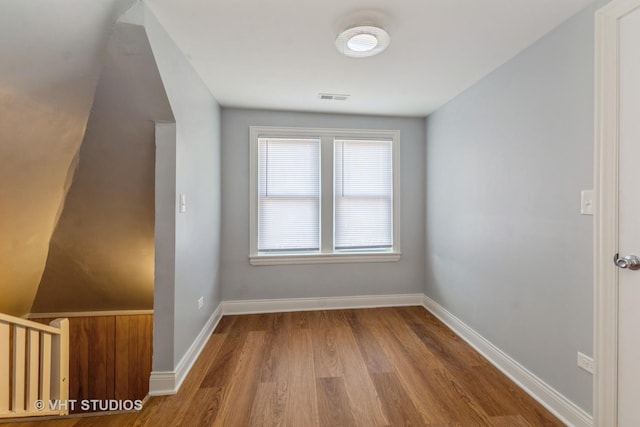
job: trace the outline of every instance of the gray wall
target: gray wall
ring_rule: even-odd
[[[416,118],[396,118],[262,111],[224,108],[222,114],[222,154],[224,161],[222,167],[222,219],[224,226],[222,236],[222,266],[223,300],[233,300],[396,294],[423,292],[424,274],[424,163],[424,120]],[[399,129],[401,133],[401,200],[401,245],[402,257],[399,262],[390,263],[325,264],[317,265],[251,266],[248,259],[249,251],[249,129],[250,125],[265,126],[277,126],[382,129]]]
[[[152,13],[147,8],[145,26],[176,121],[175,186],[158,188],[156,197],[173,202],[175,230],[157,230],[165,234],[175,232],[175,240],[163,239],[161,245],[174,245],[175,271],[173,277],[164,274],[156,279],[169,282],[156,283],[155,303],[154,370],[159,371],[174,369],[219,304],[220,300],[220,237],[221,231],[220,108],[197,74]],[[176,195],[182,193],[186,194],[187,213],[177,213]],[[198,311],[197,299],[204,297],[204,307]],[[161,182],[172,179],[162,175],[156,178]],[[164,218],[162,223],[171,226],[171,218]],[[166,256],[167,247],[156,248]],[[173,173],[170,164],[166,171],[159,172]],[[162,161],[165,165],[170,160],[163,156]],[[173,325],[167,319],[173,316]]]
[[[104,63],[79,156],[79,164],[65,202],[64,208],[50,242],[47,262],[31,313],[135,309],[151,309],[153,305],[154,283],[154,218],[155,120],[170,121],[173,117],[143,26],[117,22],[107,44]]]
[[[432,115],[427,118],[426,181],[426,291],[428,295],[561,393],[588,411],[592,411],[592,376],[576,367],[576,351],[592,354],[592,216],[580,216],[580,190],[593,188],[593,170],[594,5],[572,18]]]

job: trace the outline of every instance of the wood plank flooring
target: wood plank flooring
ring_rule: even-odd
[[[433,316],[421,307],[388,308],[224,316],[177,395],[151,398],[140,413],[13,424],[20,426],[270,426],[318,427],[359,426],[559,426],[563,424],[509,380]]]

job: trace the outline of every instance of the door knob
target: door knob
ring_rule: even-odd
[[[620,258],[618,253],[614,257],[614,262],[617,267],[624,269],[636,270],[640,269],[640,260],[637,256],[633,255],[628,255]]]

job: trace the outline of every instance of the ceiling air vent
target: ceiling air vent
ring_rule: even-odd
[[[329,100],[340,101],[344,101],[348,99],[350,95],[346,94],[333,94],[319,93],[319,96],[318,94],[320,100]]]

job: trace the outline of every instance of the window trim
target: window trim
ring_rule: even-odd
[[[249,260],[251,265],[273,265],[373,262],[398,262],[401,256],[400,245],[401,228],[400,201],[400,130],[394,130],[286,127],[250,126],[250,201],[249,205],[250,225],[250,235]],[[320,139],[320,185],[321,189],[320,206],[320,252],[267,254],[257,252],[258,226],[258,138],[274,138],[310,138],[315,137]],[[391,251],[334,252],[334,176],[333,172],[334,162],[333,152],[335,139],[361,139],[365,140],[388,139],[392,140],[393,196],[392,214],[393,222],[393,245]]]

